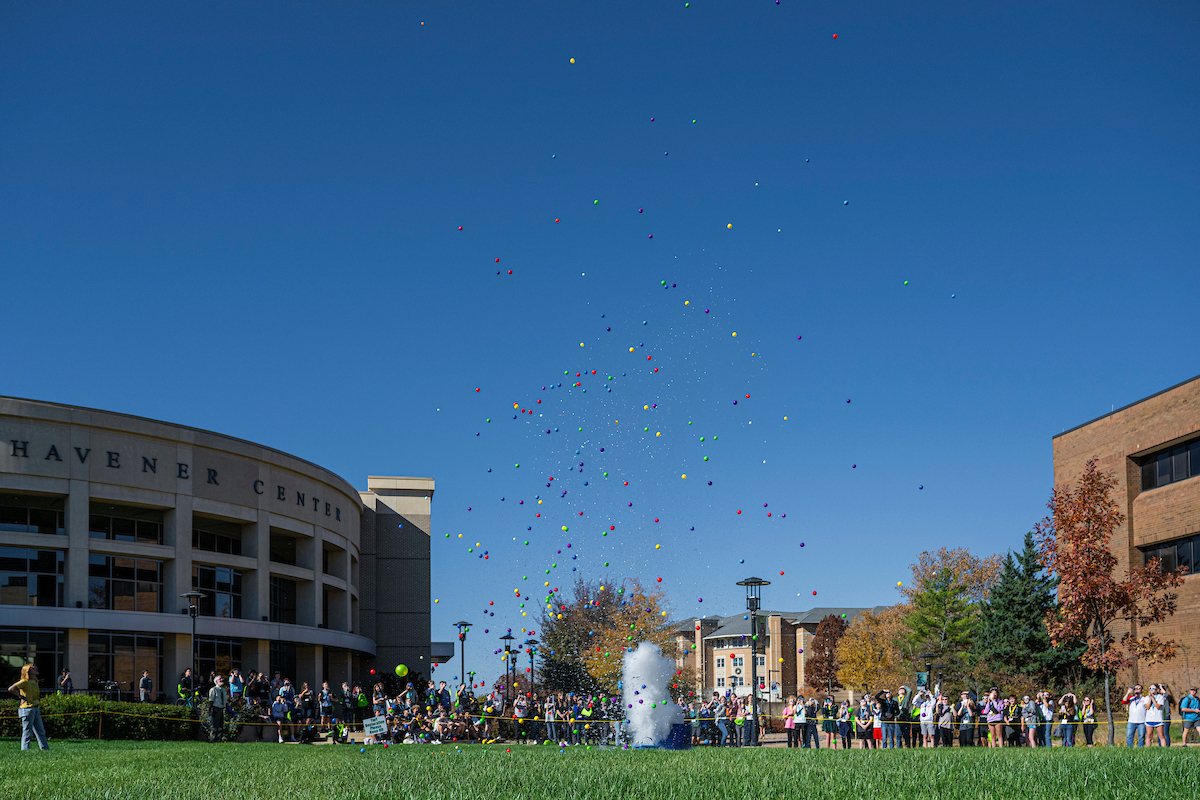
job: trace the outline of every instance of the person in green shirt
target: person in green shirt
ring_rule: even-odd
[[[29,750],[33,739],[36,738],[41,750],[46,752],[49,748],[40,711],[40,689],[38,683],[38,668],[33,663],[23,665],[21,672],[21,679],[9,687],[9,692],[21,699],[18,711],[22,729],[21,750]]]

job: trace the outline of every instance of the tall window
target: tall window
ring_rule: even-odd
[[[8,532],[65,535],[64,498],[38,496],[34,495],[0,494],[0,531]]]
[[[297,586],[296,581],[277,576],[270,576],[270,597],[269,618],[270,622],[296,624],[296,617]]]
[[[1141,460],[1142,491],[1159,487],[1200,475],[1200,439],[1184,443],[1145,458]]]
[[[292,565],[297,565],[296,539],[287,535],[270,532],[270,547],[269,556],[271,561]]]
[[[192,547],[199,550],[236,555],[242,555],[241,525],[199,517],[193,517]]]
[[[120,541],[162,544],[163,517],[160,510],[92,503],[89,521],[89,537]]]
[[[717,658],[716,663],[716,667],[719,669],[725,669],[725,660],[722,656],[722,658]]]
[[[164,686],[162,671],[162,636],[158,634],[92,631],[88,635],[88,666],[87,687],[93,691],[101,690],[103,681],[120,681],[121,700],[136,697],[142,670],[148,670],[157,695],[174,696],[174,678],[170,681],[171,687]]]
[[[89,554],[89,608],[133,611],[162,612],[162,561],[96,554]]]
[[[242,599],[241,572],[235,569],[194,564],[192,570],[192,588],[205,594],[198,602],[199,614],[203,616],[213,616],[231,618],[242,618]]]
[[[197,637],[196,643],[197,651],[197,668],[199,673],[206,681],[208,675],[213,672],[227,677],[232,669],[242,670],[242,640],[238,638]]]
[[[30,549],[11,547],[0,547],[0,605],[10,605],[25,606],[29,605],[59,607],[63,606],[64,551]]]
[[[37,665],[43,687],[53,687],[65,663],[65,631],[48,629],[0,628],[0,682],[7,686],[19,680],[21,667],[30,661]],[[75,685],[82,688],[81,676],[72,676]]]
[[[282,678],[289,678],[295,685],[298,676],[296,671],[297,659],[297,648],[295,643],[289,642],[271,641],[269,647],[269,659],[271,676],[278,670]]]
[[[726,683],[726,677],[718,677],[716,680],[716,687],[725,687]]]

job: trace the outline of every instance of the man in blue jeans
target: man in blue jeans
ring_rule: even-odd
[[[1126,747],[1133,748],[1136,737],[1137,747],[1144,747],[1146,730],[1146,699],[1142,694],[1142,687],[1138,685],[1129,688],[1121,703],[1128,705],[1128,714]]]
[[[880,707],[880,716],[882,725],[883,749],[896,748],[900,745],[898,741],[899,730],[897,720],[899,713],[899,704],[892,697],[891,690],[885,690],[875,695]]]

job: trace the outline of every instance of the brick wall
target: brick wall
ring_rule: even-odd
[[[1140,566],[1143,556],[1137,548],[1200,532],[1200,476],[1142,493],[1140,470],[1132,456],[1146,453],[1161,446],[1200,432],[1200,376],[1058,436],[1053,439],[1054,485],[1075,484],[1088,458],[1096,457],[1100,468],[1115,475],[1117,481],[1116,494],[1127,520],[1114,534],[1110,546],[1119,561],[1114,574],[1121,577],[1132,563]],[[1176,614],[1164,623],[1141,630],[1175,640],[1181,645],[1176,658],[1162,665],[1135,665],[1120,681],[1167,682],[1178,698],[1184,694],[1184,686],[1200,683],[1200,576],[1188,576],[1179,592]]]

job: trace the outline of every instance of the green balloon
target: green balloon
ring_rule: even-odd
[[[395,674],[399,677],[405,677],[409,671],[407,666],[403,664],[400,664],[395,667]]]

